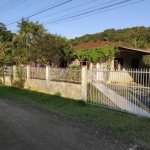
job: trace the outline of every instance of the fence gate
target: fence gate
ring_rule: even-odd
[[[121,111],[123,111],[145,117],[150,117],[150,69],[134,69],[118,70],[114,70],[112,69],[108,71],[107,69],[95,69],[93,70],[89,70],[88,73],[88,91],[87,102],[93,104],[99,105],[105,107]]]

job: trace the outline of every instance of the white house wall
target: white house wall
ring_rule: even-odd
[[[141,53],[135,53],[137,52],[132,53],[134,52],[129,52],[125,51],[127,52],[120,51],[120,53],[117,57],[116,55],[116,58],[123,58],[123,68],[126,69],[127,67],[127,69],[132,67],[132,59],[139,59],[139,67],[142,67],[142,57]]]

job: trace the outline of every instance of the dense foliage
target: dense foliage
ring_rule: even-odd
[[[82,50],[74,51],[73,56],[74,54],[74,57],[79,59],[80,60],[84,60],[89,61],[94,63],[99,62],[103,62],[108,61],[108,60],[113,58],[115,55],[116,53],[117,55],[118,51],[117,47],[113,46],[111,46],[107,45],[102,47],[96,48],[90,48],[92,49]]]
[[[103,41],[117,42],[120,43],[135,47],[144,48],[150,48],[150,27],[146,27],[148,28],[141,26],[143,27],[137,27],[122,29],[114,30],[116,29],[108,29],[100,33],[92,34],[87,34],[83,36],[69,40],[71,41],[73,45],[78,45],[84,43],[90,42]]]
[[[52,65],[50,66],[61,67],[66,67],[71,60],[71,56],[73,51],[72,50],[72,46],[69,41],[69,40],[63,37],[57,36],[59,35],[45,34],[44,36],[40,36],[40,37],[37,41],[37,43],[35,47],[32,52],[32,55],[35,61],[42,63],[41,62],[48,64]]]
[[[63,37],[56,35],[51,34],[47,32],[43,25],[38,23],[39,22],[33,22],[28,20],[22,19],[20,23],[19,21],[18,24],[19,29],[17,34],[13,34],[7,30],[4,24],[0,23],[0,64],[3,65],[16,65],[33,63],[44,63],[52,65],[56,67],[65,66],[67,66],[71,59],[72,54],[73,50],[72,51],[72,46],[69,40]]]

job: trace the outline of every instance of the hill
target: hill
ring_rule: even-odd
[[[116,30],[114,29],[108,29],[103,31],[103,32],[92,34],[87,34],[83,36],[74,38],[75,39],[70,39],[71,42],[73,46],[85,43],[92,42],[103,41],[116,42],[122,44],[124,44],[128,46],[132,46],[137,48],[141,48],[150,49],[150,27],[146,27],[142,26],[140,27],[136,27],[121,29]]]

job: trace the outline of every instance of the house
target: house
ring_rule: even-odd
[[[120,69],[123,70],[121,69],[136,68],[141,68],[143,67],[142,60],[142,56],[145,55],[150,55],[150,50],[141,49],[127,46],[121,45],[117,43],[115,43],[105,41],[101,41],[97,42],[93,42],[81,44],[82,45],[73,46],[73,48],[75,51],[78,50],[83,50],[91,48],[96,48],[101,47],[107,45],[113,45],[118,47],[119,53],[120,54],[116,55],[112,63],[112,69],[113,67],[116,71],[116,69]]]

